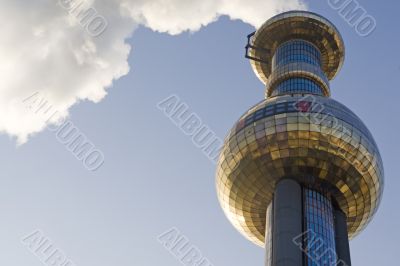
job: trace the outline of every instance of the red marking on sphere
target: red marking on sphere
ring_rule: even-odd
[[[309,112],[311,108],[311,102],[303,101],[301,101],[296,104],[297,111],[298,110],[300,112]]]

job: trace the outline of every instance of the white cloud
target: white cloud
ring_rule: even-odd
[[[233,19],[239,19],[252,25],[258,27],[270,17],[281,12],[294,9],[304,9],[305,7],[301,0],[205,0],[138,0],[136,1],[122,0],[122,6],[129,10],[130,14],[136,21],[149,27],[156,31],[165,32],[172,34],[178,34],[185,30],[195,31],[204,26],[214,21],[221,15],[227,15]]]
[[[36,115],[23,104],[22,100],[37,92],[64,116],[68,116],[68,109],[79,101],[86,100],[97,102],[106,96],[106,90],[112,86],[113,81],[128,73],[129,69],[127,60],[131,47],[125,42],[140,23],[156,31],[178,34],[184,31],[195,31],[215,20],[221,15],[227,15],[234,19],[240,19],[255,26],[259,26],[272,15],[288,9],[305,9],[300,0],[171,0],[31,0],[3,0],[0,15],[0,131],[17,138],[19,143],[25,142],[29,136],[44,129],[46,125],[46,120]],[[104,31],[97,37],[91,36],[96,28],[95,22],[87,29],[88,21],[80,11],[90,9],[96,15],[104,17],[108,24]],[[70,6],[81,2],[84,4],[74,9]]]

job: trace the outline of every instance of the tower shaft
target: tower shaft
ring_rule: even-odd
[[[324,189],[302,184],[292,179],[284,179],[279,182],[275,189],[273,199],[270,205],[271,211],[267,212],[267,219],[272,222],[266,226],[266,235],[271,235],[270,243],[266,243],[266,266],[290,266],[339,265],[350,265],[350,254],[348,242],[346,217],[339,207],[334,208],[330,194]],[[284,41],[278,42],[272,57],[268,79],[266,83],[266,98],[277,97],[289,95],[330,97],[329,81],[322,68],[323,63],[321,52],[318,47],[305,38],[293,37]],[[301,111],[307,106],[296,106]],[[252,49],[258,49],[255,45]]]
[[[274,265],[279,266],[299,266],[303,257],[302,250],[293,244],[293,239],[302,234],[302,205],[301,203],[302,193],[300,185],[296,182],[292,180],[282,180],[277,186],[274,196],[272,214],[273,212],[273,217],[272,230],[268,233],[272,233],[272,253],[271,260],[266,262],[266,266]]]
[[[346,215],[339,209],[334,210],[335,224],[335,232],[336,250],[338,258],[338,266],[346,265],[350,266],[351,264],[349,241],[348,235]]]
[[[272,235],[271,239],[266,242],[266,266],[303,266],[326,265],[331,266],[336,265],[347,266],[351,266],[350,253],[348,242],[346,218],[343,212],[335,207],[329,195],[321,191],[303,186],[294,180],[289,179],[285,179],[278,184],[275,190],[273,201],[267,211],[267,220],[271,222],[266,224],[266,235]]]

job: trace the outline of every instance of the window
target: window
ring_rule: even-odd
[[[298,62],[302,62],[306,63],[320,67],[321,65],[321,55],[319,50],[314,46],[312,44],[302,40],[292,40],[281,45],[277,50],[273,59],[273,64],[275,67],[291,63]]]
[[[318,84],[311,80],[306,78],[291,78],[286,80],[285,80],[277,85],[273,92],[271,96],[274,96],[286,94],[307,93],[319,95],[323,96],[324,94],[322,89]]]
[[[327,195],[307,188],[305,188],[304,191],[304,230],[307,234],[304,245],[306,266],[319,265],[336,265],[337,261],[336,254],[335,238],[334,225],[333,208],[331,200]]]

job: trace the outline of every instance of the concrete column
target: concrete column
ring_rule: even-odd
[[[347,219],[345,213],[344,213],[340,210],[336,209],[335,211],[334,209],[335,227],[335,235],[336,247],[336,251],[338,258],[338,266],[351,266],[351,262],[349,242],[348,236],[347,223]]]
[[[273,245],[272,241],[273,223],[273,202],[271,202],[267,209],[266,216],[266,224],[265,229],[266,227],[265,236],[265,266],[272,266],[272,261],[273,253],[272,255]]]
[[[274,194],[273,223],[273,232],[272,237],[273,249],[272,253],[273,255],[272,266],[299,266],[303,265],[303,255],[302,251],[292,240],[302,234],[302,190],[300,185],[296,181],[290,180],[282,180],[277,186]]]

